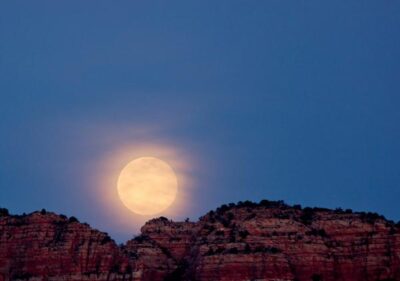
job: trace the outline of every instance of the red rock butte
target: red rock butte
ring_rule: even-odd
[[[282,202],[264,200],[259,203],[245,202],[226,205],[208,213],[195,222],[174,222],[163,217],[151,220],[142,227],[141,234],[120,247],[105,233],[94,229],[74,218],[43,211],[20,216],[10,215],[6,209],[0,209],[0,281],[13,280],[144,280],[159,281],[163,280],[236,281],[242,280],[273,281],[335,281],[389,281],[400,280],[400,225],[374,213],[357,212],[319,208],[302,208],[298,205],[288,206]]]

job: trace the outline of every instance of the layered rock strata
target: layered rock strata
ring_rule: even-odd
[[[69,218],[44,211],[22,216],[9,215],[5,209],[0,209],[0,281],[11,280],[135,280],[157,281],[168,280],[205,280],[236,281],[247,280],[270,281],[310,281],[389,281],[400,280],[400,225],[376,214],[319,208],[302,208],[298,206],[289,206],[283,203],[264,200],[257,204],[246,201],[222,206],[200,218],[198,222],[174,222],[163,217],[151,220],[142,227],[141,234],[120,247],[105,233],[92,229],[89,225],[80,223],[73,217]]]

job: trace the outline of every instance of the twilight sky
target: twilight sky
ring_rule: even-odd
[[[75,217],[111,234],[119,242],[136,235],[145,218],[135,216],[115,200],[115,176],[126,163],[138,156],[156,156],[170,163],[177,171],[181,185],[180,209],[162,214],[177,220],[189,217],[194,220],[219,204],[248,200],[258,201],[264,198],[311,206],[339,207],[378,212],[393,220],[400,220],[400,174],[400,1],[90,1],[3,1],[0,5],[0,205],[15,213],[30,212],[43,208]]]

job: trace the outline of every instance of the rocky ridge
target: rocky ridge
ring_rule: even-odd
[[[400,223],[396,224],[375,213],[353,212],[349,210],[317,208],[302,208],[298,205],[290,206],[280,201],[263,200],[259,203],[245,202],[226,205],[208,213],[195,222],[174,222],[163,217],[148,221],[141,229],[141,234],[120,247],[105,233],[95,230],[74,218],[43,211],[21,216],[10,215],[6,209],[0,209],[0,281],[13,280],[138,280],[211,280],[232,281],[247,280],[270,281],[301,281],[305,280],[344,281],[400,281]]]

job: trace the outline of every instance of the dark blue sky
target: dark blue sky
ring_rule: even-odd
[[[390,219],[399,220],[400,176],[400,35],[400,3],[396,1],[168,1],[24,1],[0,3],[0,205],[15,213],[29,212],[43,208],[76,217],[108,232],[120,242],[138,231],[139,223],[112,219],[114,212],[99,202],[93,178],[102,178],[106,172],[100,168],[120,147],[128,147],[136,155],[135,148],[144,144],[173,149],[175,158],[187,159],[191,165],[185,173],[191,179],[190,200],[182,213],[171,217],[178,220],[188,216],[194,219],[221,204],[243,200],[278,199],[310,206],[339,207],[380,212]]]

